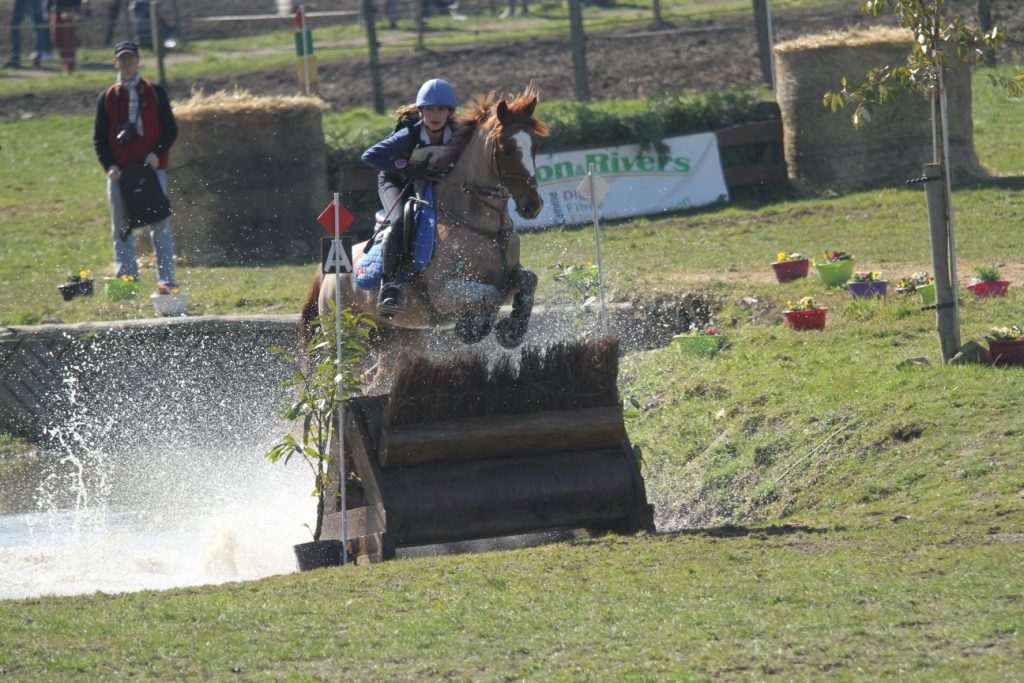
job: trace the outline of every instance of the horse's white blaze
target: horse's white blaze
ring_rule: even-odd
[[[522,129],[510,138],[515,141],[524,168],[528,171],[530,175],[536,175],[535,162],[533,155],[531,153],[533,141],[529,133]]]

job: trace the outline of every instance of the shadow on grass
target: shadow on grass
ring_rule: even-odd
[[[657,535],[672,536],[699,536],[715,538],[726,538],[747,537],[764,538],[797,534],[824,534],[836,531],[842,531],[843,527],[820,528],[803,525],[780,524],[764,527],[751,527],[728,525],[717,527],[678,530]]]

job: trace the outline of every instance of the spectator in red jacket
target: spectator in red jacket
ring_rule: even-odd
[[[108,178],[108,197],[110,206],[117,277],[128,276],[138,279],[138,268],[133,237],[127,227],[128,221],[119,183],[122,170],[129,166],[145,164],[153,169],[165,196],[168,189],[166,172],[169,150],[177,136],[177,126],[166,92],[162,87],[143,78],[139,72],[138,46],[132,42],[121,42],[114,49],[114,64],[119,73],[118,81],[100,95],[97,105],[93,139],[97,157]],[[166,293],[176,288],[173,254],[174,248],[169,215],[148,226],[157,260],[159,293]]]

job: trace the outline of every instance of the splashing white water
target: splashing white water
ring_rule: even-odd
[[[315,508],[309,473],[301,468],[272,465],[262,455],[288,426],[275,417],[280,369],[266,362],[253,379],[255,357],[238,358],[238,372],[231,372],[231,361],[217,360],[219,372],[212,372],[193,348],[163,353],[158,363],[138,363],[130,357],[135,350],[99,344],[81,367],[71,368],[61,393],[59,416],[47,431],[50,442],[44,456],[32,462],[35,508],[0,517],[0,598],[146,590],[252,579],[296,570],[292,545],[311,539],[304,524],[314,522]],[[82,392],[78,378],[84,372],[103,377],[102,390]]]

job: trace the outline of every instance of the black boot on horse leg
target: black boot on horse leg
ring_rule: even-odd
[[[534,301],[534,294],[538,281],[537,275],[519,266],[510,275],[512,287],[516,292],[513,298],[512,309],[510,316],[498,322],[494,331],[496,339],[501,346],[508,349],[515,348],[522,344],[527,331]]]
[[[397,313],[405,309],[407,302],[407,294],[403,285],[399,280],[400,271],[404,253],[404,230],[400,221],[396,221],[390,228],[381,248],[382,268],[382,275],[381,286],[377,308],[379,315],[383,318],[391,318]]]

